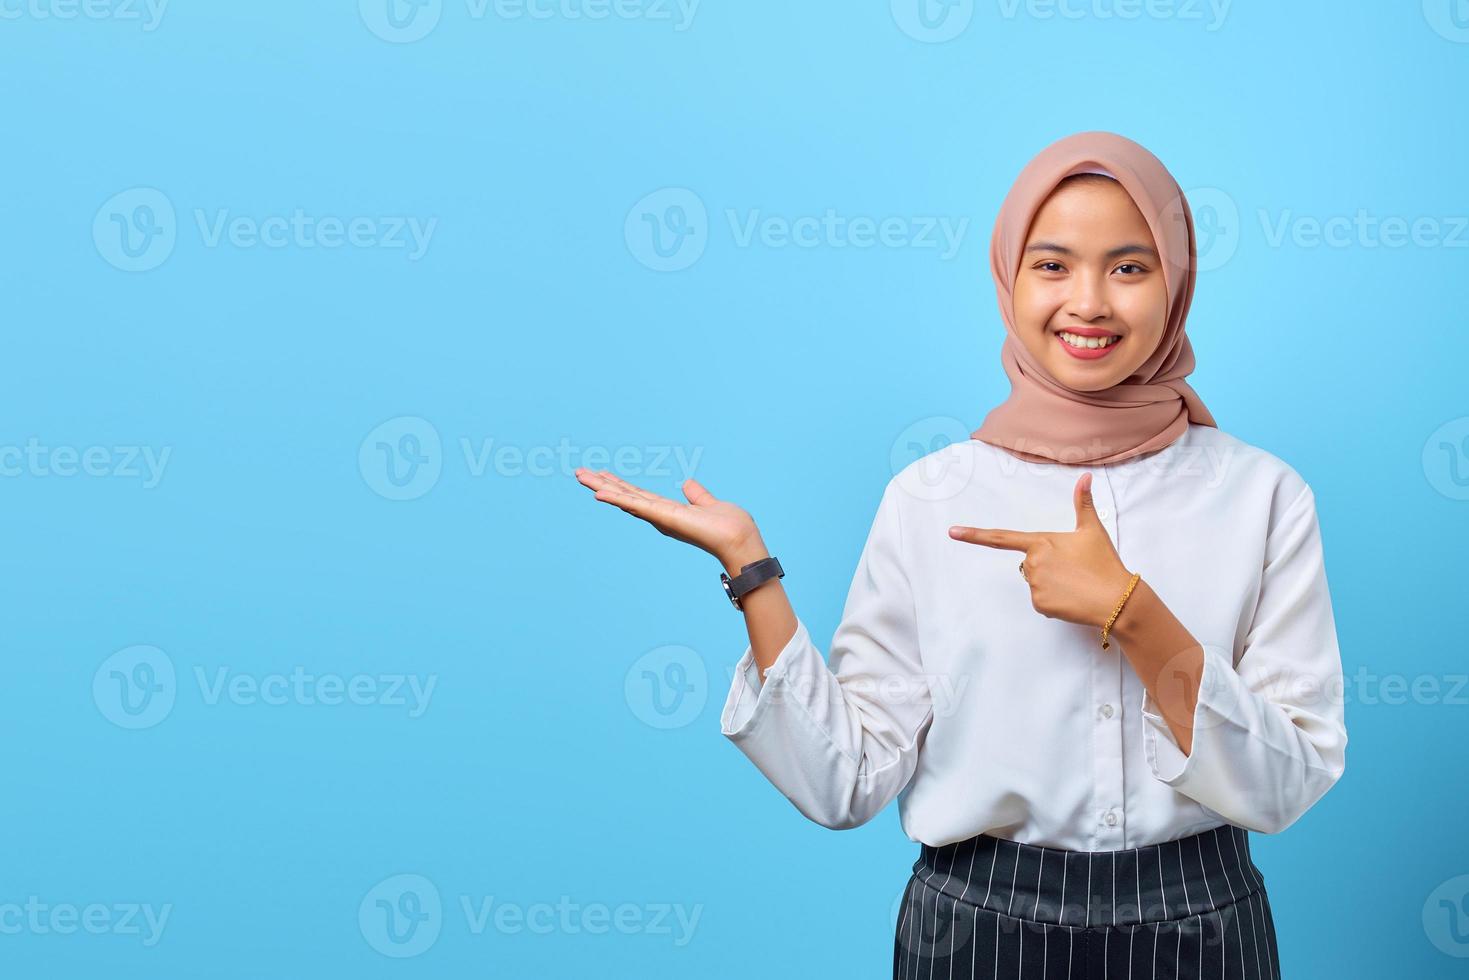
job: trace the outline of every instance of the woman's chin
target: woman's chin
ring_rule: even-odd
[[[1122,380],[1110,365],[1104,366],[1099,362],[1091,365],[1068,358],[1064,361],[1047,363],[1047,369],[1056,380],[1067,387],[1079,391],[1099,391],[1112,387]]]

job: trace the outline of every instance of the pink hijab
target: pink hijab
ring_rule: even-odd
[[[1008,398],[990,412],[971,437],[1006,449],[1027,460],[1079,464],[1115,462],[1163,448],[1185,433],[1190,422],[1218,426],[1198,395],[1184,380],[1196,364],[1185,326],[1196,278],[1196,242],[1192,214],[1182,190],[1162,163],[1144,147],[1116,133],[1093,131],[1068,135],[1045,148],[1024,167],[1002,204],[991,239],[991,267],[1006,332],[1000,356],[1012,389]],[[1107,389],[1087,393],[1063,385],[1033,359],[1015,331],[1013,289],[1031,223],[1042,204],[1065,176],[1084,172],[1103,173],[1119,181],[1145,217],[1161,257],[1168,298],[1167,325],[1157,348],[1133,375]]]

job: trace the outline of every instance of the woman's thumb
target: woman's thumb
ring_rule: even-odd
[[[683,482],[681,489],[685,496],[691,504],[698,506],[708,505],[717,502],[717,498],[698,482],[690,477]]]
[[[1102,526],[1096,511],[1091,491],[1092,479],[1092,474],[1088,472],[1080,476],[1074,492],[1077,526],[1078,531],[1087,526]]]

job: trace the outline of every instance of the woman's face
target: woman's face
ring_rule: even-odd
[[[1148,359],[1160,342],[1166,326],[1168,303],[1160,256],[1143,215],[1119,183],[1102,175],[1065,182],[1050,195],[1032,222],[1012,295],[1017,333],[1032,356],[1060,383],[1078,391],[1098,391],[1124,381]]]

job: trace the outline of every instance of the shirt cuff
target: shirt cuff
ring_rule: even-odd
[[[734,677],[721,714],[721,732],[727,736],[737,736],[743,732],[755,710],[763,700],[770,700],[766,693],[773,685],[777,685],[797,655],[794,651],[810,647],[809,635],[803,621],[797,616],[797,626],[792,636],[778,653],[775,661],[767,671],[764,683],[759,679],[759,669],[754,657],[752,647],[748,644],[735,666]]]
[[[1197,767],[1194,763],[1201,749],[1207,746],[1205,726],[1218,723],[1229,714],[1216,699],[1226,690],[1223,671],[1234,673],[1233,664],[1224,662],[1224,654],[1215,648],[1203,646],[1204,662],[1192,723],[1191,754],[1185,755],[1150,692],[1144,687],[1141,711],[1144,722],[1144,744],[1146,760],[1154,777],[1168,785],[1177,787],[1193,774]]]

